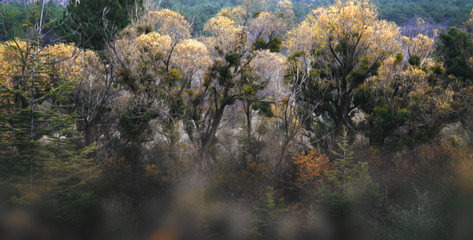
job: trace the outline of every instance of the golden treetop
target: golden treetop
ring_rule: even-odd
[[[206,70],[210,66],[212,62],[208,51],[206,46],[202,42],[192,39],[188,39],[178,44],[175,49],[173,55],[171,59],[171,64],[175,67],[179,69],[186,74],[192,74],[199,70]]]
[[[191,37],[190,30],[190,25],[186,19],[180,14],[176,12],[166,9],[158,11],[150,11],[146,14],[145,19],[145,23],[152,26],[154,31],[159,33],[163,35],[168,35],[172,37],[173,42],[177,42],[181,40],[187,39]]]
[[[204,31],[208,32],[215,38],[215,42],[216,46],[220,47],[223,51],[228,52],[235,50],[241,44],[237,40],[243,32],[243,28],[238,25],[235,21],[227,17],[221,16],[216,16],[207,22],[204,27]]]
[[[153,31],[152,33],[140,35],[139,37],[135,39],[133,48],[136,52],[138,58],[142,58],[148,56],[153,59],[161,57],[170,50],[171,42],[171,37],[168,35],[162,35]]]
[[[291,1],[285,0],[284,1],[280,1],[278,2],[277,11],[278,14],[285,19],[290,20],[294,20],[295,16],[294,10],[293,9],[293,5]]]
[[[287,24],[273,14],[269,12],[264,12],[259,14],[257,18],[253,19],[250,23],[248,29],[250,41],[255,41],[254,37],[259,37],[266,36],[270,38],[278,37],[282,36],[285,32],[287,28]]]
[[[235,7],[229,7],[223,8],[218,12],[217,16],[227,17],[228,18],[234,21],[240,25],[241,25],[244,23],[246,15],[246,13],[245,9],[241,6],[237,6]]]
[[[377,19],[377,14],[376,7],[368,1],[364,0],[350,0],[345,2],[339,1],[327,8],[320,8],[315,10],[295,29],[288,34],[287,46],[291,50],[312,50],[314,46],[317,49],[329,51],[329,48],[335,49],[338,46],[355,46],[359,49],[366,49],[366,54],[370,54],[374,60],[388,53],[396,52],[400,48],[398,40],[400,36],[398,27],[393,23]]]
[[[406,48],[407,56],[411,57],[416,56],[420,58],[422,62],[421,66],[429,57],[430,57],[431,53],[435,51],[435,43],[434,39],[429,38],[429,37],[422,34],[419,34],[415,37],[411,38],[404,36],[402,37],[402,41],[405,48]]]

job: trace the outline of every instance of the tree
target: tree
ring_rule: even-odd
[[[23,2],[21,1],[9,1],[8,3],[2,4],[2,9],[0,15],[0,40],[3,41],[11,40],[15,38],[24,38],[26,30],[25,24],[24,26],[25,21],[30,21],[33,19],[26,19],[27,13],[25,11],[31,11],[32,6],[30,3],[28,6],[29,9],[27,10]],[[44,29],[45,35],[45,42],[51,42],[55,40],[56,36],[54,25],[57,24],[61,24],[59,20],[64,12],[65,8],[52,2],[49,6],[48,10],[46,22],[55,21],[55,24],[51,24]]]
[[[283,0],[285,1],[279,1],[278,3],[277,10],[277,14],[285,19],[289,24],[293,24],[295,20],[295,15],[292,2],[287,0]]]
[[[450,28],[447,33],[440,34],[440,43],[437,48],[437,54],[441,56],[444,65],[446,69],[448,74],[451,74],[461,79],[464,83],[471,84],[473,73],[473,66],[471,60],[473,56],[473,41],[468,33],[463,32],[456,28]]]
[[[108,129],[109,125],[107,123],[113,119],[111,111],[111,104],[114,98],[118,93],[119,89],[113,86],[118,81],[113,73],[114,66],[103,61],[92,50],[85,50],[73,65],[77,68],[77,76],[78,82],[71,93],[70,100],[79,119],[77,125],[78,130],[83,134],[85,142],[87,146],[97,142],[99,136]]]
[[[293,156],[293,162],[297,167],[296,176],[297,174],[296,182],[296,186],[301,189],[309,189],[322,187],[329,183],[329,177],[334,175],[335,168],[335,164],[331,162],[327,156],[322,153],[318,153],[315,149],[311,149],[303,153],[299,153]]]
[[[265,197],[261,201],[257,202],[253,210],[253,216],[254,226],[252,230],[253,235],[257,239],[266,239],[274,233],[273,227],[285,213],[286,211],[284,208],[284,198],[280,198],[277,203],[274,200],[274,187],[266,187]]]
[[[63,44],[51,45],[44,45],[43,38],[45,34],[44,29],[51,23],[46,20],[50,3],[38,1],[30,5],[25,2],[27,17],[25,40],[14,39],[1,45],[0,52],[0,60],[3,64],[0,68],[0,73],[2,77],[0,84],[1,105],[3,109],[1,113],[0,143],[2,168],[2,180],[15,185],[21,194],[13,197],[9,200],[19,203],[30,203],[38,200],[48,194],[52,194],[63,191],[81,192],[81,186],[93,176],[90,161],[90,154],[94,148],[84,148],[78,144],[81,140],[75,128],[77,118],[69,101],[69,96],[76,83],[81,70],[75,65],[75,61],[81,57],[80,50],[72,46]]]
[[[118,97],[119,106],[121,136],[129,148],[127,159],[136,163],[140,157],[140,150],[141,144],[148,141],[151,134],[156,131],[169,142],[170,154],[176,145],[180,137],[176,133],[179,123],[183,119],[184,111],[184,97],[193,92],[191,86],[195,81],[195,76],[200,76],[210,63],[205,45],[196,40],[190,39],[190,24],[178,13],[168,10],[146,12],[135,24],[129,26],[123,30],[115,41],[109,43],[108,55],[116,75],[123,90]],[[150,129],[149,122],[157,119],[158,128]]]
[[[203,29],[210,33],[211,37],[203,40],[210,52],[212,59],[212,64],[205,77],[201,87],[188,104],[190,113],[186,120],[187,132],[191,139],[199,142],[201,154],[208,154],[210,146],[214,144],[216,134],[223,117],[226,107],[233,104],[238,100],[245,102],[247,111],[247,124],[252,114],[254,104],[262,98],[257,94],[264,88],[266,79],[254,78],[250,66],[257,53],[257,49],[267,49],[273,45],[277,51],[281,32],[278,27],[282,22],[268,13],[262,13],[252,20],[244,18],[246,11],[240,11],[240,7],[232,9],[223,9],[216,17],[209,20]],[[264,42],[260,48],[254,47],[261,38]],[[248,22],[248,27],[238,24]],[[251,133],[251,126],[247,125],[249,130]],[[275,21],[266,21],[272,19]]]
[[[298,97],[298,101],[305,109],[307,115],[312,116],[306,123],[306,128],[311,134],[311,138],[315,141],[338,130],[343,125],[354,128],[352,119],[360,104],[354,101],[356,93],[365,85],[367,79],[376,75],[382,61],[399,50],[399,31],[395,24],[377,19],[376,9],[369,1],[354,0],[345,2],[338,1],[330,7],[317,9],[295,29],[289,32],[286,44],[292,53],[288,72],[292,79],[291,84],[298,85],[303,89]]]
[[[433,58],[435,48],[433,39],[420,34],[414,37],[402,37],[403,51],[389,57],[385,59],[379,68],[376,76],[371,77],[355,96],[355,101],[360,107],[364,114],[364,120],[359,125],[366,136],[370,138],[370,144],[375,145],[392,147],[392,144],[413,145],[424,142],[434,136],[440,129],[443,123],[450,120],[452,115],[456,84],[446,78],[444,67]]]
[[[349,169],[353,168],[354,160],[354,156],[353,147],[350,143],[350,139],[348,133],[348,129],[343,125],[341,134],[337,140],[337,149],[339,150],[334,152],[336,158],[335,163],[337,167],[336,168],[335,175],[340,179],[341,185],[341,193],[345,194],[347,186],[349,175]]]
[[[67,7],[67,11],[64,15],[65,23],[63,31],[63,35],[67,37],[69,41],[75,42],[77,45],[96,50],[103,50],[107,41],[111,41],[120,30],[126,27],[137,13],[142,10],[143,0],[82,0],[80,1],[70,1]]]
[[[403,45],[406,50],[409,64],[413,66],[423,66],[427,61],[431,59],[431,55],[435,50],[434,46],[435,44],[434,40],[422,34],[419,34],[415,37],[410,38],[408,37],[402,37]]]
[[[390,59],[380,70],[380,74],[369,83],[357,97],[357,101],[366,103],[361,108],[367,117],[365,124],[365,133],[370,139],[371,145],[385,145],[390,148],[394,144],[399,144],[413,146],[427,141],[436,135],[444,123],[450,121],[452,115],[455,95],[454,86],[447,84],[448,80],[443,77],[444,69],[436,64],[426,66],[422,69],[418,67],[410,66],[395,64],[396,60]]]

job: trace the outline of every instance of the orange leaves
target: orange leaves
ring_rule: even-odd
[[[330,162],[327,156],[312,149],[305,153],[300,153],[296,154],[293,158],[293,162],[297,167],[297,176],[296,185],[301,188],[307,185],[317,185],[326,181],[327,181],[329,176],[332,175],[335,168],[335,164]]]

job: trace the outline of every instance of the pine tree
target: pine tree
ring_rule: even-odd
[[[336,141],[337,150],[332,152],[336,156],[335,161],[335,169],[333,179],[335,188],[340,189],[343,195],[347,195],[356,196],[366,190],[366,188],[371,187],[372,181],[369,172],[369,167],[367,162],[355,161],[355,154],[353,148],[353,143],[351,143],[349,132],[347,127],[343,125],[341,132]]]
[[[273,198],[274,192],[274,188],[267,186],[264,201],[258,202],[253,210],[254,218],[254,225],[252,230],[254,235],[255,235],[256,239],[270,239],[270,234],[273,232],[271,228],[274,227],[278,220],[281,218],[285,211],[284,208],[284,198],[280,198],[276,204]]]
[[[343,126],[342,129],[341,134],[338,138],[336,143],[339,150],[333,152],[337,157],[335,161],[337,168],[336,173],[340,179],[342,189],[342,193],[346,193],[347,179],[349,170],[353,166],[354,154],[352,148],[353,144],[350,144],[350,139],[348,134],[348,130],[346,126]]]
[[[63,34],[68,37],[68,40],[76,43],[80,46],[96,50],[104,50],[107,41],[111,41],[119,31],[127,26],[130,22],[133,16],[142,10],[143,6],[143,0],[82,0],[80,1],[70,1],[67,7],[67,12],[64,16],[66,23],[63,29]]]
[[[49,4],[42,1],[37,1],[30,7],[26,4],[27,13],[26,40],[15,39],[2,45],[1,59],[7,66],[2,68],[2,79],[0,83],[0,104],[2,108],[0,115],[0,156],[2,179],[18,186],[21,196],[11,197],[12,201],[28,203],[39,199],[45,191],[62,191],[66,189],[70,190],[79,186],[92,176],[91,153],[94,149],[90,147],[80,147],[81,139],[78,134],[75,125],[77,118],[73,111],[68,99],[71,92],[77,83],[77,78],[67,76],[78,51],[71,51],[66,59],[54,56],[54,51],[43,43],[44,29],[53,23],[46,22]],[[58,67],[62,62],[70,60],[69,69],[59,70]],[[34,190],[33,186],[42,186]]]

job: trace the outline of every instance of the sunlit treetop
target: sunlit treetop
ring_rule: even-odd
[[[278,2],[277,10],[277,14],[285,20],[291,23],[293,22],[295,18],[295,14],[293,9],[293,5],[291,1],[286,0]]]
[[[83,70],[88,64],[88,60],[97,57],[93,51],[79,49],[73,44],[68,44],[60,43],[53,45],[49,45],[39,50],[39,55],[40,61],[46,64],[53,71],[56,78],[67,82],[83,78]],[[0,64],[0,74],[4,82],[15,82],[16,77],[20,75],[22,70],[20,62],[22,60],[20,52],[24,52],[26,47],[26,42],[19,40],[14,41],[10,41],[0,45]],[[47,71],[42,71],[42,73],[37,73],[41,77],[46,77],[46,80],[44,84],[52,84],[53,79],[45,76]]]
[[[45,48],[46,58],[47,62],[52,64],[50,65],[54,67],[55,73],[64,78],[68,81],[76,79],[82,79],[84,76],[83,72],[87,67],[90,64],[89,61],[95,61],[98,57],[93,51],[87,50],[82,50],[73,45],[58,43],[60,44],[51,45]]]
[[[246,14],[246,10],[242,7],[244,6],[237,6],[233,7],[229,7],[223,8],[217,13],[217,17],[218,16],[226,17],[234,21],[240,25],[244,24]]]
[[[429,38],[429,37],[422,34],[419,34],[415,37],[411,38],[404,36],[402,38],[402,42],[404,47],[407,54],[405,55],[409,57],[410,58],[406,60],[408,60],[414,57],[420,59],[418,60],[419,66],[423,66],[425,62],[430,59],[431,55],[432,52],[435,51],[435,43],[434,39]]]
[[[120,46],[116,50],[122,63],[126,64],[128,71],[127,70],[128,77],[142,81],[156,80],[158,74],[165,66],[166,57],[171,49],[171,37],[168,35],[162,35],[156,32],[152,32],[147,34],[143,34],[132,40],[124,39],[118,39],[116,45]]]
[[[0,95],[0,105],[12,104],[19,99],[13,96],[13,92],[18,92],[19,89],[28,95],[34,92],[39,96],[45,96],[58,89],[69,90],[82,83],[89,84],[93,77],[86,73],[91,69],[100,69],[101,65],[95,65],[99,57],[92,51],[79,49],[73,44],[67,44],[61,43],[38,48],[38,54],[35,56],[25,54],[27,45],[25,41],[18,39],[6,42],[0,45],[0,86],[10,90],[4,91]],[[33,75],[32,62],[35,61],[35,72]]]
[[[191,26],[187,20],[180,14],[176,12],[166,9],[158,11],[150,11],[146,13],[144,21],[145,21],[145,24],[148,24],[153,27],[153,31],[157,32],[163,35],[170,35],[174,42],[182,40],[187,39],[191,37],[190,30]]]
[[[289,50],[297,50],[308,51],[316,49],[331,51],[336,51],[336,47],[353,46],[357,46],[361,49],[367,49],[366,53],[370,55],[374,59],[386,54],[396,52],[400,49],[400,45],[398,41],[400,35],[398,27],[393,23],[378,19],[376,7],[368,1],[364,0],[351,0],[346,2],[338,1],[327,8],[320,8],[315,10],[296,28],[290,32],[286,43]]]
[[[298,27],[290,31],[286,40],[285,45],[290,52],[300,51],[307,52],[307,53],[316,48],[317,39],[316,34],[312,29],[312,24],[309,18],[307,20],[300,23]]]
[[[241,43],[239,43],[234,39],[238,39],[243,32],[243,28],[238,25],[235,21],[227,17],[221,16],[216,16],[208,21],[204,26],[204,30],[210,33],[215,39],[215,44],[225,52],[229,52],[241,47]]]
[[[263,36],[267,38],[271,38],[280,37],[284,34],[287,29],[287,23],[283,22],[282,19],[277,17],[273,14],[269,12],[264,12],[260,14],[259,13],[258,17],[252,20],[248,28],[249,34],[249,40],[254,41],[256,37],[261,37]]]
[[[209,56],[209,53],[205,44],[199,41],[193,39],[185,40],[177,45],[174,51],[173,56],[171,59],[171,63],[173,67],[179,69],[183,73],[190,77],[196,72],[200,70],[205,70],[209,67],[212,62]]]
[[[138,58],[143,58],[146,56],[150,57],[153,61],[164,57],[165,54],[170,50],[171,42],[171,37],[168,35],[162,35],[155,32],[150,33],[141,35],[137,38],[135,40],[133,44],[133,48],[132,49],[136,51],[135,53]]]

